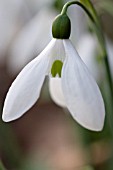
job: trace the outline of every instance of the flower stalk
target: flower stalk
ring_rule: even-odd
[[[94,21],[94,19],[90,13],[84,5],[78,1],[71,1],[69,2],[68,2],[64,5],[62,10],[61,13],[63,15],[67,13],[67,10],[69,6],[74,5],[74,4],[80,6],[83,10],[84,8],[84,10],[90,18],[92,21],[93,23]]]

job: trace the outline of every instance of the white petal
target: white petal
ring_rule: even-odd
[[[57,39],[57,41],[56,41],[53,49],[51,55],[50,68],[56,60],[59,60],[63,63],[65,59],[65,52],[64,48],[63,41],[62,39]]]
[[[63,92],[67,105],[68,108],[70,112],[76,121],[78,122],[84,127],[88,129],[98,131],[102,130],[104,122],[105,112],[103,100],[99,89],[95,81],[92,77],[87,68],[77,53],[69,40],[64,40],[64,45],[66,53],[67,56],[63,67],[62,74],[62,84]]]
[[[66,105],[63,93],[61,83],[61,78],[55,77],[57,78],[50,78],[49,83],[49,88],[51,97],[56,104],[62,107],[66,107]]]
[[[7,94],[6,99],[4,105],[3,111],[3,115],[2,117],[5,122],[10,121],[18,118],[24,114],[28,109],[30,109],[39,97],[42,85],[44,81],[46,73],[47,73],[50,59],[50,56],[49,58],[52,49],[54,45],[56,40],[54,39],[53,39],[43,52],[36,58],[29,63],[20,73],[12,84]]]

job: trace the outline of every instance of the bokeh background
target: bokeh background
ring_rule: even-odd
[[[109,95],[107,95],[108,99],[106,102],[107,110],[105,124],[104,128],[102,132],[93,132],[83,128],[73,120],[71,116],[66,109],[63,109],[54,104],[49,93],[48,81],[49,81],[47,76],[43,87],[40,99],[22,118],[9,123],[4,123],[1,117],[0,120],[0,170],[77,170],[113,170],[113,125],[109,123],[110,118],[112,120],[113,113],[109,115],[110,109],[113,105],[109,104]],[[0,117],[2,116],[2,110],[5,97],[9,87],[22,68],[30,61],[38,55],[46,46],[52,38],[51,31],[52,22],[57,14],[59,14],[63,6],[68,1],[64,0],[0,0]],[[72,24],[71,40],[78,51],[81,57],[90,69],[101,89],[103,93],[103,97],[107,93],[108,87],[106,87],[104,69],[101,61],[99,57],[99,53],[100,51],[98,43],[92,30],[88,19],[80,7],[74,6],[68,9],[68,14],[71,20]],[[112,75],[113,75],[113,0],[94,0],[93,3],[101,20],[102,28],[105,36]]]

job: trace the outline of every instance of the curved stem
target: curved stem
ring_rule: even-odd
[[[87,14],[91,20],[92,22],[96,22],[95,21],[91,14],[83,4],[77,1],[72,1],[68,2],[64,5],[62,10],[61,13],[62,14],[66,14],[67,12],[68,7],[75,4],[79,6],[83,9],[84,9],[84,10]]]
[[[87,8],[83,3],[76,0],[72,1],[70,1],[66,3],[63,7],[62,12],[61,10],[61,14],[66,14],[67,12],[68,7],[72,5],[77,5],[81,7],[86,13],[92,22],[93,24],[94,29],[95,27],[95,31],[97,35],[97,36],[102,48],[103,56],[106,56],[105,44],[104,37],[102,33],[100,23],[96,14],[96,12],[94,8],[92,7],[94,6],[91,6],[94,14],[93,16],[92,12],[88,9]]]

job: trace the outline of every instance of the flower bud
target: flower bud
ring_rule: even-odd
[[[54,38],[61,39],[69,39],[71,30],[71,23],[69,17],[65,14],[61,14],[57,16],[54,21],[52,27],[52,34]]]

